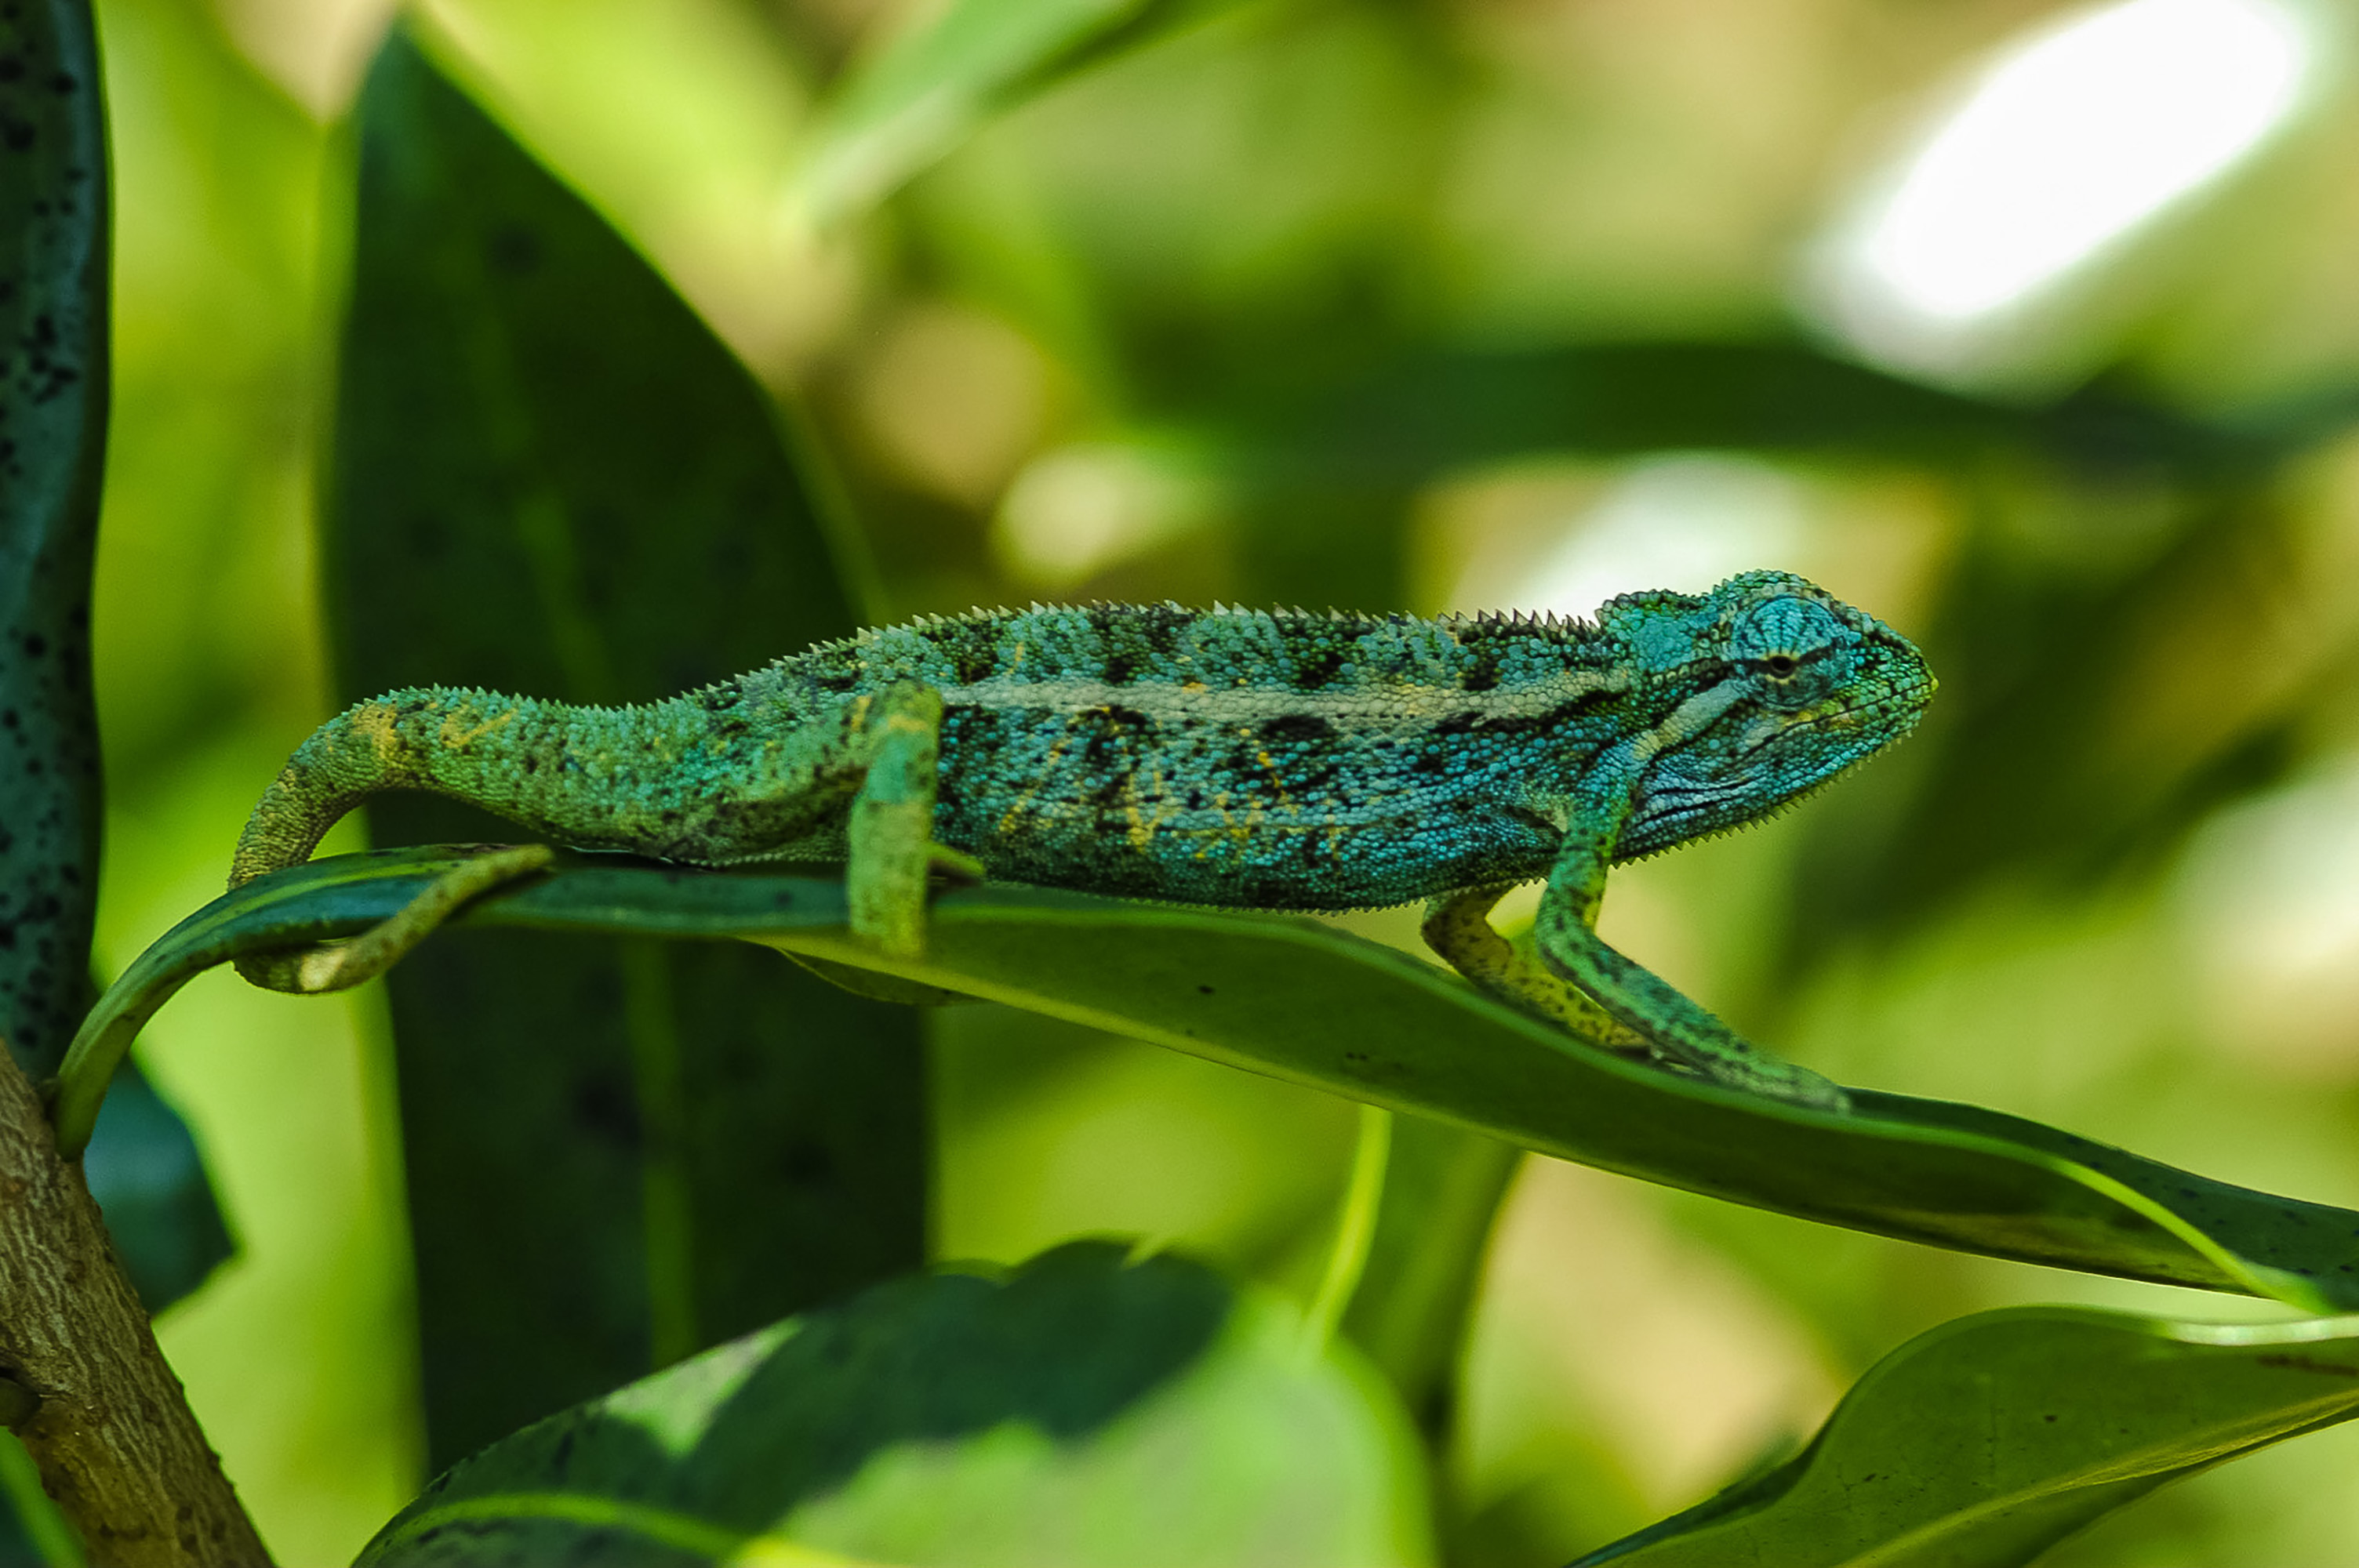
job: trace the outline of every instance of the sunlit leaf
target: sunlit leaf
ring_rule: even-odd
[[[1372,1381],[1330,1356],[1306,1353],[1294,1314],[1174,1257],[1125,1262],[1122,1246],[1079,1242],[1043,1255],[1000,1281],[954,1273],[908,1278],[734,1344],[520,1433],[457,1466],[386,1527],[359,1561],[375,1568],[500,1561],[608,1564],[762,1563],[809,1568],[959,1563],[960,1568],[1223,1563],[1233,1568],[1385,1568],[1427,1562],[1421,1472],[1399,1417]]]
[[[1612,1562],[1634,1568],[1710,1568],[1738,1563],[1810,1568],[1874,1563],[1879,1568],[2004,1568],[2029,1563],[2063,1537],[2164,1484],[2292,1436],[2359,1415],[2359,1317],[2254,1325],[2178,1323],[2093,1310],[2038,1307],[1983,1314],[1945,1325],[1903,1346],[1861,1378],[1807,1450],[1784,1465],[1581,1561],[1574,1568]]]
[[[377,61],[361,100],[358,229],[326,504],[325,576],[340,692],[350,699],[418,683],[479,686],[584,702],[638,701],[725,678],[856,622],[814,504],[754,380],[646,263],[397,34]],[[922,1262],[928,1155],[925,1087],[915,1014],[847,996],[772,954],[741,947],[560,939],[506,931],[443,946],[391,978],[410,1219],[417,1251],[429,1449],[440,1460],[692,1351]],[[451,803],[397,796],[370,809],[379,841],[482,837],[499,829]]]
[[[856,66],[821,119],[798,195],[811,218],[823,222],[876,200],[954,146],[984,118],[1122,43],[1139,38],[1192,11],[1206,11],[1226,0],[952,0]]]
[[[546,880],[484,899],[468,919],[556,931],[740,937],[980,996],[1467,1128],[1528,1149],[1762,1208],[1962,1250],[2131,1278],[2265,1295],[2317,1311],[2359,1308],[2359,1214],[2222,1184],[2027,1119],[1964,1105],[1854,1089],[1851,1114],[1830,1114],[1732,1091],[1608,1055],[1490,1001],[1435,967],[1307,919],[1171,908],[1037,890],[980,887],[939,899],[923,961],[889,964],[845,932],[840,882],[761,871],[702,872],[608,857],[567,856]],[[86,1025],[69,1065],[60,1134],[76,1125],[93,1083],[152,1011],[189,977],[235,954],[353,935],[397,911],[455,859],[421,850],[327,860],[260,879],[190,916],[127,970]]]

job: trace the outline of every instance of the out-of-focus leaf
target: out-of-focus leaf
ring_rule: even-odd
[[[1282,1304],[1237,1292],[1204,1268],[1167,1255],[1130,1264],[1118,1244],[1064,1246],[997,1280],[950,1272],[893,1281],[845,1305],[785,1323],[516,1434],[452,1469],[386,1527],[358,1561],[380,1568],[495,1561],[646,1564],[761,1563],[844,1568],[860,1565],[1233,1564],[1239,1568],[1378,1568],[1429,1561],[1419,1470],[1400,1418],[1371,1379],[1332,1357],[1305,1354],[1299,1321]]]
[[[158,1094],[134,1062],[125,1061],[108,1093],[82,1161],[87,1185],[101,1209],[125,1271],[151,1315],[194,1292],[234,1249],[191,1132],[176,1110]]]
[[[643,701],[723,678],[852,627],[855,621],[811,500],[754,381],[639,257],[397,34],[376,62],[361,101],[359,215],[323,550],[340,687],[351,698],[413,683],[483,686],[581,702]],[[922,1262],[927,1172],[926,1097],[916,1016],[828,987],[772,953],[722,946],[561,940],[510,931],[449,945],[391,979],[431,1453],[444,1462],[528,1421],[779,1316]],[[397,796],[371,808],[380,840],[484,836],[497,829],[450,803]]]
[[[2359,652],[2359,597],[2338,531],[2308,524],[2264,483],[2241,487],[2133,488],[2127,504],[2090,489],[2023,495],[1995,485],[1984,504],[1995,511],[2053,508],[2051,522],[1977,526],[1962,544],[1925,644],[1946,691],[1899,767],[1875,770],[1831,803],[1810,834],[1790,941],[1810,956],[1893,935],[1979,887],[2044,880],[2081,886],[2165,855],[2222,802],[2275,782],[2301,754],[2304,719],[2323,695],[2346,683]],[[2023,542],[2039,525],[2054,535],[2042,546]]]
[[[2220,482],[2257,473],[2291,449],[2267,430],[2210,427],[2128,397],[2096,389],[2047,406],[2016,406],[1946,392],[1849,362],[1801,343],[1654,341],[1494,351],[1402,347],[1345,359],[1252,345],[1272,366],[1234,369],[1158,393],[1166,416],[1202,426],[1234,458],[1244,551],[1258,594],[1286,601],[1381,605],[1402,600],[1400,539],[1419,489],[1440,477],[1487,464],[1550,454],[1611,457],[1667,450],[1747,450],[1903,461],[1953,471],[1975,471],[2000,457],[2068,474]]]
[[[101,819],[98,740],[90,675],[89,606],[107,416],[108,165],[95,45],[88,0],[27,0],[0,14],[0,55],[15,66],[0,82],[0,1035],[36,1080],[53,1071],[89,999],[88,956],[93,924]]]
[[[1521,351],[1441,350],[1413,352],[1329,388],[1285,389],[1285,406],[1256,409],[1239,438],[1249,441],[1274,418],[1279,439],[1268,460],[1367,475],[1419,477],[1540,452],[1614,453],[1700,449],[1821,451],[1944,461],[2006,447],[2102,470],[2160,467],[2200,473],[2258,464],[2283,449],[2259,433],[2207,427],[2147,404],[2096,390],[2046,406],[2015,406],[1940,390],[1851,362],[1798,342],[1657,341],[1589,343]]]
[[[1460,1352],[1495,1219],[1520,1153],[1513,1144],[1421,1116],[1395,1117],[1377,1220],[1364,1270],[1343,1321],[1343,1331],[1391,1380],[1422,1429],[1440,1446],[1455,1413],[1451,1405]]]
[[[1646,1568],[1774,1563],[1783,1568],[2007,1568],[2030,1563],[2063,1537],[2163,1485],[2274,1443],[2359,1415],[2359,1317],[2255,1325],[2180,1323],[2083,1309],[2038,1307],[1982,1314],[1945,1325],[1909,1342],[1871,1368],[1846,1396],[1810,1445],[1788,1464],[1582,1560],[1574,1568],[1614,1562]]]
[[[808,214],[821,223],[873,203],[954,147],[985,118],[1111,50],[1145,38],[1193,11],[1206,10],[1228,0],[951,0],[854,68],[819,120],[796,196]]]
[[[542,881],[484,897],[464,918],[558,931],[743,937],[993,1000],[1471,1129],[1545,1153],[1800,1217],[1974,1252],[2124,1277],[2250,1293],[2319,1311],[2359,1309],[2359,1214],[2214,1182],[2042,1124],[1970,1106],[1854,1089],[1850,1114],[1825,1113],[1719,1087],[1608,1054],[1491,1001],[1434,967],[1308,919],[1160,907],[1039,890],[979,887],[939,898],[923,961],[890,964],[845,932],[841,883],[784,874],[657,868],[619,857],[566,856]],[[449,849],[325,860],[259,879],[192,915],[151,948],[102,1000],[70,1055],[59,1112],[61,1138],[71,1137],[103,1076],[146,1018],[192,974],[237,954],[351,935],[390,915],[458,860]]]

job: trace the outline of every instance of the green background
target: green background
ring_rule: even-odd
[[[1056,596],[1440,608],[1515,600],[1570,541],[1603,539],[1648,496],[1725,517],[1737,560],[1803,570],[1923,641],[1945,689],[1910,747],[1770,827],[1617,873],[1608,935],[1756,1036],[1851,1084],[1991,1105],[2261,1190],[2359,1206],[2358,881],[2359,452],[2338,435],[2359,346],[2347,149],[2356,95],[2331,70],[2308,113],[2263,154],[2111,259],[2088,299],[2040,323],[2007,398],[1934,393],[1826,361],[1799,342],[1789,305],[1798,259],[1908,111],[2038,14],[2023,5],[1266,4],[1061,11],[1077,44],[1032,71],[981,72],[931,142],[892,135],[890,84],[829,97],[897,17],[853,0],[476,0],[424,13],[437,54],[654,262],[763,383],[805,409],[868,540],[883,617]],[[238,824],[280,758],[334,703],[322,625],[316,451],[332,421],[356,154],[342,119],[385,18],[373,6],[273,0],[110,0],[99,7],[117,173],[115,403],[93,624],[109,794],[99,966],[110,973],[217,889]],[[1911,1335],[1979,1307],[2069,1302],[2218,1319],[2267,1306],[1937,1252],[1533,1160],[1519,1173],[1479,1300],[1452,1472],[1467,1563],[1561,1561],[1685,1506],[1808,1433],[1864,1368]],[[415,1493],[426,1459],[385,1000],[273,997],[213,972],[160,1015],[141,1059],[197,1129],[243,1254],[158,1329],[230,1470],[285,1561],[342,1560]],[[1081,1234],[1146,1235],[1307,1299],[1345,1178],[1354,1111],[1343,1100],[1025,1014],[982,1007],[930,1014],[933,1257],[1012,1261]],[[2055,1553],[2060,1564],[2262,1564],[2359,1556],[2358,1433],[2313,1434],[2164,1492]],[[811,633],[735,624],[729,645],[782,652]],[[1349,923],[1406,946],[1408,920]]]

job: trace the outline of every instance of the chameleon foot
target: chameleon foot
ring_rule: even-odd
[[[234,960],[238,973],[255,986],[293,994],[314,994],[348,989],[382,974],[468,903],[495,888],[542,870],[554,860],[554,850],[542,844],[504,849],[483,854],[442,875],[397,914],[348,941],[245,955]]]

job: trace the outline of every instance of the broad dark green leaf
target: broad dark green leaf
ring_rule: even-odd
[[[801,177],[800,199],[812,217],[824,222],[878,200],[962,141],[982,121],[1122,44],[1141,38],[1193,9],[1208,9],[1223,0],[951,0],[854,68],[820,118]]]
[[[2359,1214],[2214,1182],[2039,1123],[1969,1106],[1855,1089],[1851,1114],[1832,1115],[1723,1089],[1598,1052],[1485,999],[1435,967],[1307,919],[1162,907],[1035,890],[981,888],[946,893],[936,903],[926,959],[891,966],[845,933],[840,883],[756,871],[701,872],[607,857],[569,856],[542,881],[484,898],[466,919],[556,931],[740,937],[1017,1006],[1460,1126],[1538,1152],[1801,1217],[1977,1253],[2131,1278],[2264,1295],[2315,1311],[2359,1310]],[[95,1085],[147,1016],[189,976],[235,954],[353,935],[394,913],[455,859],[423,850],[322,860],[258,880],[183,921],[117,982],[76,1041],[59,1108],[61,1138],[85,1124]]]
[[[171,1105],[159,1096],[134,1062],[125,1061],[109,1091],[82,1161],[87,1186],[99,1205],[125,1274],[152,1315],[194,1292],[234,1249],[191,1132]]]
[[[54,1072],[92,994],[89,967],[97,889],[102,818],[99,736],[91,680],[90,602],[108,412],[109,168],[98,55],[88,0],[29,0],[0,11],[0,1040],[36,1079]],[[127,1065],[121,1106],[110,1111],[85,1163],[126,1271],[152,1312],[194,1289],[229,1252],[228,1238],[189,1130]],[[0,1498],[0,1560],[34,1560],[7,1489]],[[65,1528],[54,1517],[30,1521],[35,1535]]]
[[[413,683],[480,686],[581,702],[640,701],[718,680],[852,627],[855,621],[813,504],[756,383],[641,258],[397,34],[378,59],[361,100],[358,222],[323,547],[339,689],[351,699]],[[915,1015],[847,996],[768,952],[501,932],[443,946],[391,980],[431,1452],[440,1461],[699,1348],[922,1261],[929,1129]],[[499,829],[451,804],[398,796],[371,808],[379,841],[488,836]]]
[[[0,1035],[35,1079],[53,1072],[89,999],[88,959],[94,914],[101,820],[98,735],[90,676],[89,608],[107,416],[108,163],[95,42],[87,0],[27,0],[0,14],[0,58],[15,67],[0,81]]]
[[[2102,1515],[2166,1484],[2287,1438],[2359,1416],[2359,1317],[2256,1325],[2180,1323],[2086,1309],[2037,1307],[1975,1314],[1921,1335],[1873,1367],[1850,1391],[1808,1449],[1784,1465],[1585,1558],[1575,1568],[1614,1562],[1634,1568],[1712,1568],[1730,1563],[1776,1563],[1781,1568],[2015,1568]]]
[[[1167,1255],[1130,1263],[1122,1246],[1100,1242],[1060,1247],[998,1281],[953,1272],[908,1278],[747,1338],[522,1432],[455,1467],[386,1527],[358,1561],[380,1568],[495,1562],[653,1565],[758,1562],[821,1568],[955,1563],[972,1568],[1110,1564],[1181,1568],[1385,1568],[1429,1562],[1419,1470],[1402,1420],[1372,1379],[1303,1346],[1299,1320],[1281,1304],[1237,1292],[1204,1268]]]

